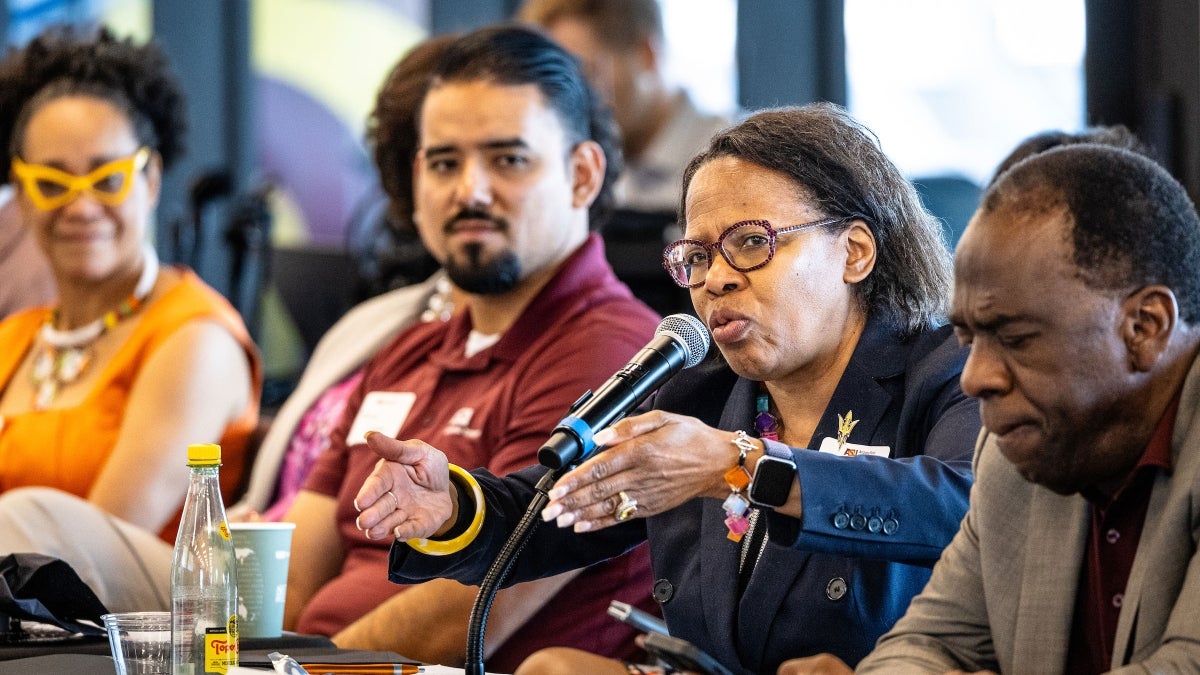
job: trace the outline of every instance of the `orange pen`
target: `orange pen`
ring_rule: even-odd
[[[379,663],[300,663],[310,675],[415,675],[425,672],[423,667],[411,664]]]

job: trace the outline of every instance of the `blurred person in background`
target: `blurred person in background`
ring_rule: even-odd
[[[257,351],[235,309],[187,268],[160,265],[149,238],[163,170],[182,153],[184,110],[181,92],[159,47],[119,39],[105,29],[87,35],[54,28],[0,62],[0,144],[7,149],[21,217],[49,260],[58,288],[58,304],[23,311],[0,322],[0,421],[0,547],[5,551],[36,551],[60,557],[72,564],[110,609],[169,609],[169,552],[188,481],[185,450],[190,442],[220,442],[223,450],[222,486],[228,499],[241,478],[246,442],[256,423],[262,376]],[[164,569],[166,574],[108,575],[125,570]]]
[[[620,208],[648,212],[674,212],[678,206],[680,178],[689,159],[705,145],[711,136],[729,124],[726,118],[699,112],[687,93],[669,85],[664,78],[665,56],[663,22],[658,0],[528,0],[519,10],[518,19],[540,27],[582,62],[590,82],[610,105],[621,132],[625,169],[615,188],[616,203]]]
[[[1122,125],[1108,125],[1091,127],[1074,133],[1057,130],[1048,130],[1036,133],[1022,140],[998,165],[988,183],[989,187],[995,183],[1003,173],[1024,159],[1056,147],[1086,143],[1105,145],[1125,149],[1154,158],[1151,149],[1126,127]]]
[[[279,520],[287,511],[320,453],[330,446],[330,438],[361,375],[362,364],[406,326],[416,321],[447,321],[454,310],[456,296],[442,273],[419,284],[387,293],[357,305],[325,334],[308,363],[298,386],[273,419],[257,451],[245,494],[227,510],[232,520]],[[416,151],[416,115],[434,64],[453,37],[447,36],[420,43],[401,59],[385,80],[368,124],[368,137],[395,219],[409,220],[413,209],[411,163]],[[172,543],[152,540],[143,532],[136,535],[141,564],[105,570],[103,585],[136,585],[149,576],[158,585],[169,582]],[[105,541],[118,547],[110,551],[94,542],[90,549],[97,560],[123,556],[120,541]]]

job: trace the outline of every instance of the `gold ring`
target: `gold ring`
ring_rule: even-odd
[[[620,501],[614,509],[614,516],[618,522],[627,520],[635,514],[638,508],[638,503],[636,499],[631,499],[625,491],[619,491],[618,494]]]
[[[393,497],[394,503],[393,511],[397,510],[399,505],[399,499],[390,489],[385,492],[389,495]]]

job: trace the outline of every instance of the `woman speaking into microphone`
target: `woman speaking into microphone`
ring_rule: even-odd
[[[687,288],[717,350],[661,387],[649,412],[624,419],[594,435],[600,451],[558,479],[537,529],[512,569],[511,583],[600,562],[648,539],[656,582],[647,591],[661,604],[671,635],[689,641],[735,672],[771,673],[786,659],[827,651],[855,664],[904,611],[965,514],[971,478],[969,461],[980,424],[976,403],[963,395],[957,382],[966,354],[943,319],[950,288],[950,258],[935,220],[871,134],[835,105],[762,111],[718,135],[691,162],[682,181],[683,238],[665,247],[664,266],[676,283]],[[449,468],[441,453],[419,441],[399,441],[374,433],[368,442],[383,459],[358,493],[359,525],[371,538],[394,536],[390,577],[408,582],[443,576],[477,584],[530,500],[543,469],[536,467],[504,477]],[[626,664],[571,650],[551,649],[533,655],[518,672],[626,672]]]

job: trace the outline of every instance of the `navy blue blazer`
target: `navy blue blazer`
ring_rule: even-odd
[[[786,659],[830,651],[853,665],[869,652],[878,637],[893,625],[928,580],[930,568],[957,531],[966,510],[971,480],[970,462],[980,423],[977,404],[962,393],[957,380],[967,356],[948,327],[926,331],[908,340],[878,321],[869,323],[816,430],[814,440],[837,435],[837,416],[851,410],[861,421],[850,437],[853,443],[890,446],[891,458],[869,456],[843,457],[793,448],[802,492],[802,519],[769,514],[768,541],[743,590],[739,594],[740,545],[728,540],[720,499],[698,498],[659,515],[582,535],[545,524],[537,529],[513,567],[509,583],[548,576],[604,560],[649,540],[655,579],[651,592],[660,603],[671,633],[695,644],[736,672],[771,673]],[[478,539],[458,554],[441,557],[421,555],[400,542],[391,550],[390,579],[406,584],[446,576],[477,585],[533,496],[533,486],[546,469],[532,466],[502,479],[476,470],[488,508]],[[658,392],[654,407],[695,417],[724,430],[751,430],[758,385],[735,375],[715,350],[703,363],[678,375]],[[887,528],[875,527],[886,518],[892,521]]]

